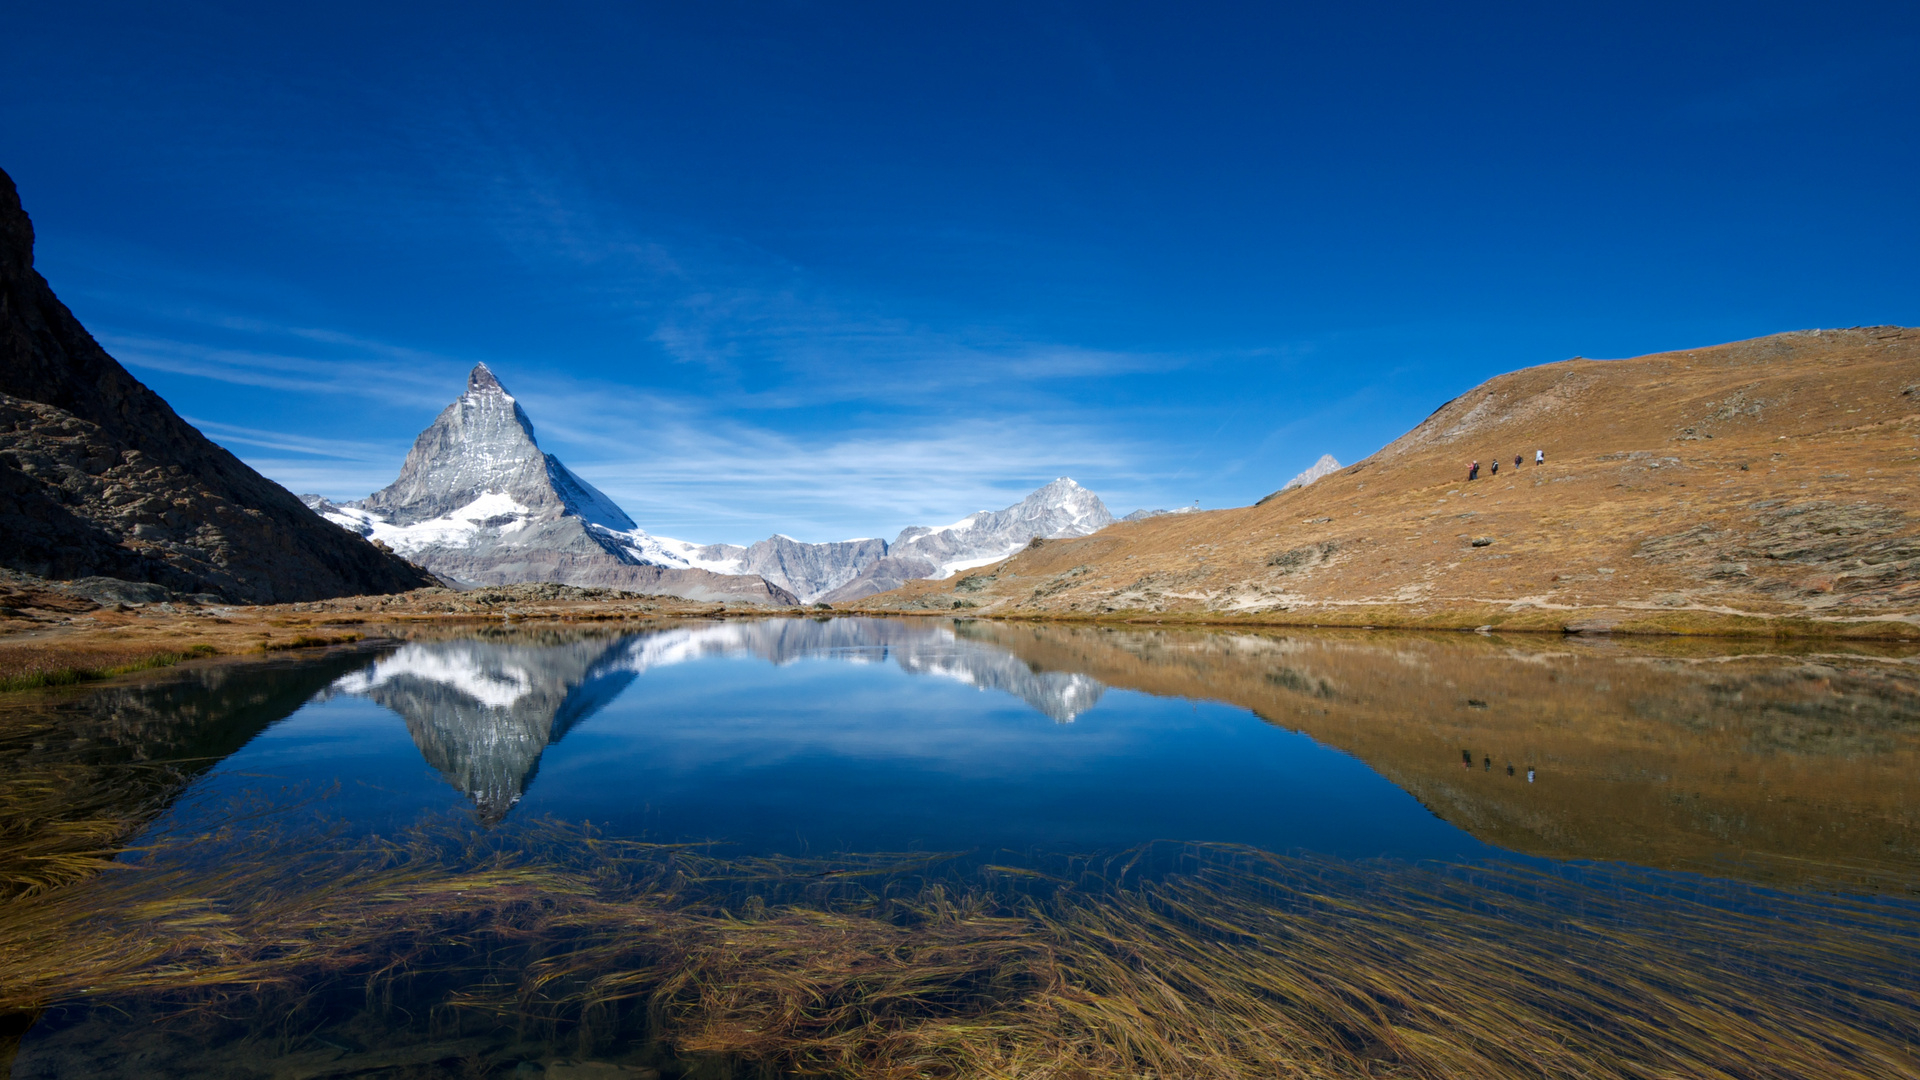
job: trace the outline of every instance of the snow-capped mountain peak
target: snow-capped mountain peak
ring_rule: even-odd
[[[393,484],[356,503],[337,505],[315,497],[308,504],[331,521],[387,545],[446,578],[477,584],[547,581],[668,593],[702,600],[724,598],[791,604],[795,598],[755,576],[721,576],[669,553],[678,542],[650,538],[607,496],[539,447],[531,419],[490,369],[480,363],[470,371],[465,390],[418,436]]]

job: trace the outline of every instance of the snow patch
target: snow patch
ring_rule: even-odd
[[[455,547],[466,546],[484,529],[496,535],[510,534],[525,528],[532,522],[532,510],[503,492],[486,492],[465,505],[440,517],[404,526],[393,524],[375,512],[353,507],[330,507],[321,515],[364,537],[384,542],[402,555],[409,555],[436,545]]]
[[[368,669],[341,677],[331,685],[334,690],[350,694],[362,694],[400,678],[409,677],[446,686],[489,708],[509,708],[533,690],[533,681],[529,673],[521,669],[485,663],[477,651],[409,644],[390,656],[378,660]]]

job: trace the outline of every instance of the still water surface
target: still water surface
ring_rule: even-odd
[[[835,619],[714,622],[617,635],[529,631],[422,640],[295,663],[205,668],[12,710],[6,760],[19,793],[53,776],[109,795],[65,810],[67,828],[133,822],[122,871],[14,899],[64,942],[121,935],[155,951],[147,966],[105,963],[89,987],[39,969],[40,1000],[7,1002],[23,1032],[11,1075],[744,1076],[805,1066],[876,1075],[1182,1075],[1551,1074],[1896,1075],[1918,1066],[1920,669],[1900,648],[1802,652],[1435,636],[1122,631],[959,622]],[[896,1000],[819,958],[827,918],[836,942],[900,933],[882,968],[942,987]],[[1154,967],[1188,965],[1177,992],[1197,1027],[1117,1006]],[[898,952],[947,932],[966,936],[960,973]],[[1255,1009],[1301,1029],[1202,1047]],[[987,948],[985,926],[1049,957],[1047,979]],[[796,934],[779,961],[744,959],[746,929]],[[998,1019],[992,1041],[927,1025],[967,1014]],[[1089,996],[1122,1020],[1038,1014]],[[840,994],[846,1016],[799,1019],[794,1004]],[[638,919],[662,938],[642,960],[627,952]],[[1369,964],[1382,970],[1375,990],[1340,988]],[[527,974],[559,953],[575,958],[561,974]],[[681,955],[717,926],[739,937]],[[1216,949],[1267,957],[1242,972]],[[959,896],[974,915],[926,915]],[[623,992],[551,992],[626,980]],[[1587,949],[1620,970],[1594,976]],[[1483,967],[1539,968],[1515,980]],[[1471,999],[1485,1017],[1448,1013]]]

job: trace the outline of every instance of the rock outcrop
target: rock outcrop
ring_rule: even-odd
[[[102,577],[157,585],[181,594],[210,594],[228,602],[272,603],[401,591],[437,584],[427,572],[319,518],[288,491],[267,480],[189,425],[99,346],[33,268],[33,230],[10,178],[0,172],[0,566],[49,579]]]
[[[1331,454],[1323,454],[1315,463],[1292,478],[1281,488],[1282,492],[1306,486],[1326,476],[1339,471],[1342,467],[1338,460]]]

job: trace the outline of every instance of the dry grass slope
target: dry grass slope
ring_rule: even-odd
[[[864,602],[865,609],[1078,618],[1221,619],[1300,624],[1431,626],[1920,636],[1920,530],[1911,495],[1920,444],[1920,330],[1878,327],[1792,333],[1710,348],[1615,361],[1571,360],[1502,375],[1455,399],[1381,452],[1305,488],[1279,492],[1250,507],[1122,523],[1078,540],[1047,541],[998,564],[942,581],[919,582]],[[1474,458],[1484,466],[1478,481],[1465,480]]]

